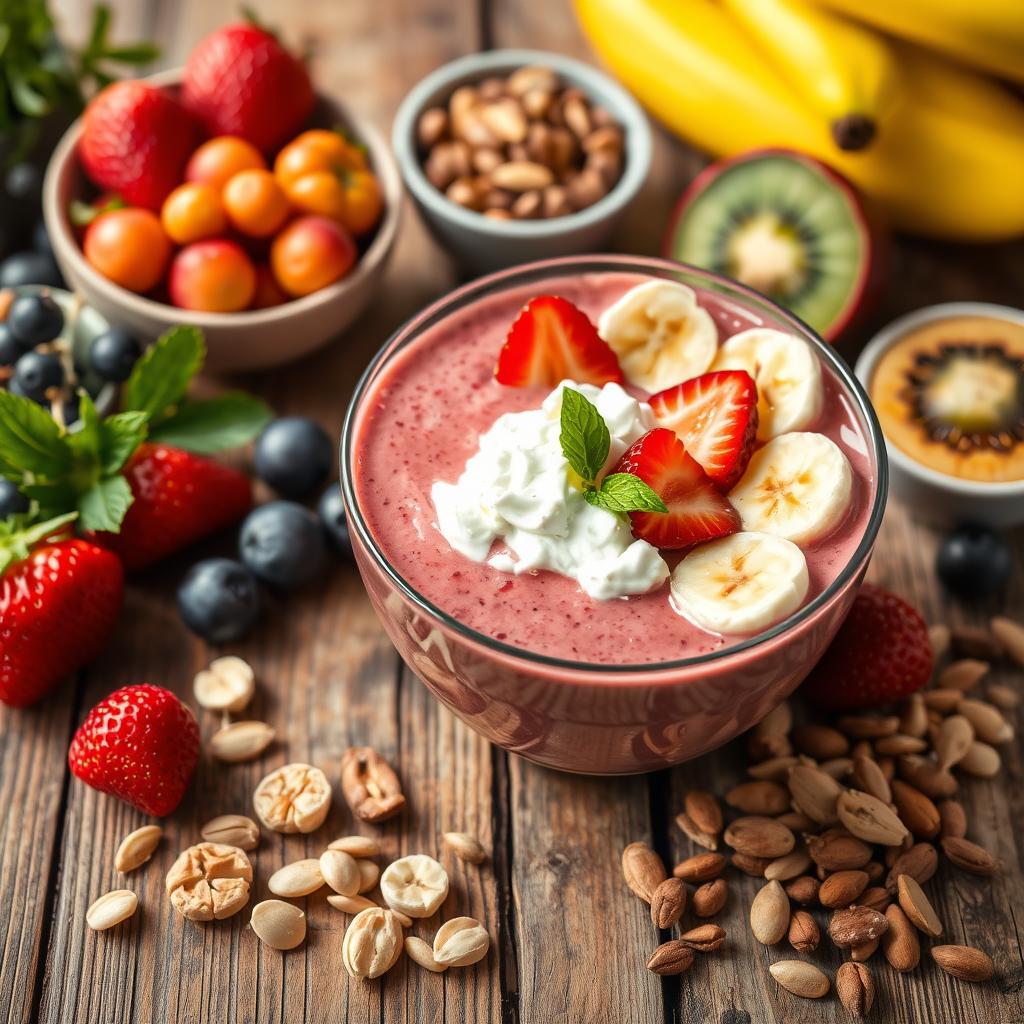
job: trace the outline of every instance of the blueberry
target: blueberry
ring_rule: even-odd
[[[938,575],[947,588],[963,597],[982,598],[1001,590],[1009,580],[1013,566],[1013,554],[1008,542],[999,534],[984,525],[968,524],[957,528],[942,541],[938,551],[936,565]]]
[[[0,478],[0,520],[12,515],[27,512],[29,508],[29,500],[21,492],[14,483],[4,478]]]
[[[274,586],[286,589],[296,588],[310,581],[323,570],[326,556],[325,541],[316,517],[304,507],[294,502],[278,500],[255,509],[245,518],[240,531],[240,552],[243,563],[260,579]]]
[[[47,354],[31,351],[21,356],[15,365],[12,381],[12,389],[16,386],[17,392],[42,405],[48,401],[47,390],[61,387],[64,381],[64,373],[62,365],[58,357],[52,354]]]
[[[43,177],[41,169],[33,164],[25,162],[21,162],[11,166],[6,174],[4,184],[7,194],[21,204],[39,205],[41,199],[42,181]]]
[[[257,476],[285,497],[299,499],[306,496],[325,481],[330,471],[334,456],[334,448],[325,431],[311,419],[304,417],[284,417],[274,421],[266,427],[256,441],[254,453],[254,463]]]
[[[99,376],[107,381],[120,382],[128,379],[141,354],[141,348],[138,342],[122,329],[114,327],[99,335],[93,340],[89,353],[89,359],[92,367]]]
[[[12,254],[0,263],[0,287],[14,287],[27,284],[49,285],[55,287],[64,287],[64,281],[60,271],[52,255],[38,252],[25,251]]]
[[[32,230],[31,239],[31,248],[37,253],[52,256],[53,252],[51,240],[44,220],[40,219],[35,224]]]
[[[258,583],[255,577],[245,566],[234,560],[223,558],[211,558],[199,562],[191,568],[178,590],[178,607],[185,624],[194,632],[212,643],[224,643],[238,639],[247,633],[256,622],[260,611],[260,599]]]
[[[16,362],[23,352],[6,321],[0,321],[0,366],[11,366]]]
[[[64,401],[62,410],[63,419],[65,427],[69,427],[76,423],[80,417],[80,400],[77,393],[72,395]]]
[[[340,486],[336,483],[332,483],[324,490],[318,503],[318,513],[323,531],[338,554],[352,559],[352,548]]]
[[[11,305],[7,319],[8,325],[23,349],[27,350],[57,337],[63,329],[64,319],[61,309],[51,296],[39,294],[37,295],[22,295],[16,298]]]

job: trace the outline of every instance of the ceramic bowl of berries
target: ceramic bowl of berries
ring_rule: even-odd
[[[315,91],[306,68],[273,37],[253,25],[241,24],[222,28],[198,44],[184,68],[110,86],[99,93],[57,146],[44,179],[44,215],[58,263],[68,283],[114,324],[151,340],[178,323],[203,328],[208,347],[208,371],[255,370],[299,358],[339,335],[366,307],[382,274],[394,242],[400,214],[401,182],[390,152],[374,128],[336,100]]]
[[[916,515],[935,524],[978,523],[997,528],[1009,528],[1024,522],[1024,310],[976,301],[933,305],[902,316],[881,330],[862,352],[855,371],[869,393],[881,423],[888,450],[894,494],[910,504]]]
[[[392,146],[405,182],[430,230],[466,269],[489,271],[531,260],[601,248],[644,182],[650,167],[652,143],[648,120],[635,101],[607,75],[581,62],[550,52],[509,49],[470,55],[444,65],[419,82],[404,98],[393,123]]]
[[[353,551],[374,608],[404,660],[439,699],[492,742],[547,766],[595,774],[647,771],[693,758],[750,728],[802,681],[823,653],[854,601],[882,518],[887,490],[885,446],[867,395],[843,361],[801,322],[757,293],[715,274],[665,260],[623,255],[547,260],[481,278],[440,300],[397,331],[369,366],[346,415],[341,448],[342,487]]]

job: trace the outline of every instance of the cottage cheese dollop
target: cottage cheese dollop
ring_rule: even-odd
[[[595,405],[610,430],[611,446],[605,470],[615,465],[629,446],[656,424],[650,405],[635,400],[615,382],[598,387],[563,380],[538,409],[502,415],[480,439],[479,450],[468,459],[464,472],[455,483],[434,482],[431,493],[439,530],[454,550],[475,562],[486,562],[499,571],[518,574],[545,569],[576,580],[589,597],[602,600],[647,592],[664,583],[670,572],[655,546],[633,537],[627,519],[587,503],[563,454],[559,440],[562,389],[568,387],[580,393]],[[505,548],[488,557],[496,540],[504,541]]]

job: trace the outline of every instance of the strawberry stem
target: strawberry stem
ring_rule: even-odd
[[[0,528],[14,526],[10,533],[0,533],[0,575],[11,566],[27,559],[33,547],[39,543],[63,531],[65,527],[77,518],[77,512],[71,512],[36,524],[18,529],[17,519],[13,517],[5,523],[0,523]]]

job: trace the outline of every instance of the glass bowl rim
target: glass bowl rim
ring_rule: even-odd
[[[871,553],[884,515],[888,488],[887,456],[883,433],[865,389],[847,363],[801,319],[758,292],[723,275],[668,258],[609,253],[558,257],[527,262],[477,278],[448,292],[405,321],[391,333],[360,376],[346,410],[339,449],[341,487],[349,524],[377,566],[409,602],[456,634],[503,657],[542,667],[611,677],[666,672],[709,665],[742,654],[779,637],[813,617],[849,584]],[[769,629],[717,650],[670,661],[622,664],[592,662],[553,657],[500,641],[469,627],[437,606],[412,587],[389,561],[370,532],[357,502],[351,469],[353,437],[357,411],[376,372],[401,349],[401,343],[497,288],[506,289],[544,276],[629,271],[639,273],[686,274],[728,298],[763,309],[811,343],[819,357],[836,376],[866,426],[866,438],[875,468],[874,495],[868,521],[855,551],[832,583],[812,600]]]

